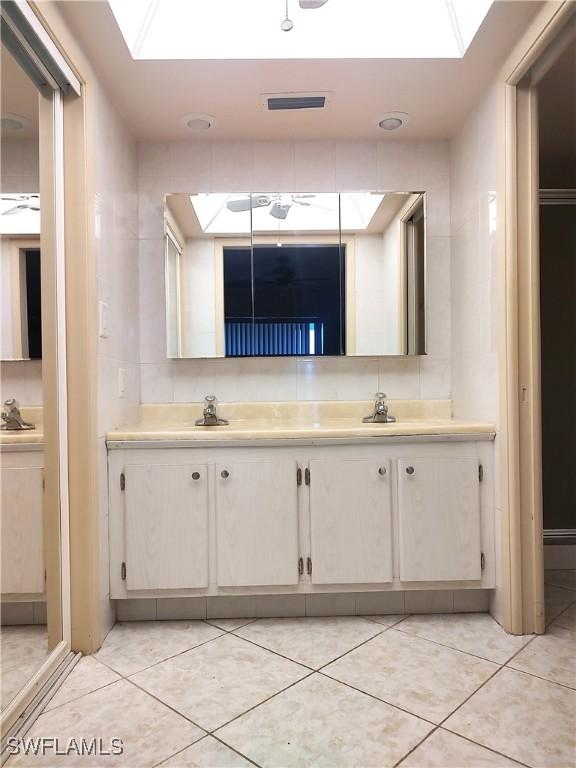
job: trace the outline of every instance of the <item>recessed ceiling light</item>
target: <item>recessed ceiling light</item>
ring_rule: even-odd
[[[3,131],[15,133],[20,132],[30,125],[30,121],[26,118],[18,115],[5,113],[0,119],[1,130]]]
[[[212,116],[205,114],[186,114],[179,119],[181,123],[191,130],[199,132],[210,130],[215,124],[215,120]]]
[[[378,120],[378,126],[382,129],[388,131],[393,131],[405,126],[410,121],[410,117],[407,113],[397,112],[392,112],[386,114]]]

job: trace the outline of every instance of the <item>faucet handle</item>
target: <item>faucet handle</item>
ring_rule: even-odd
[[[4,407],[11,409],[16,409],[18,411],[19,407],[17,400],[14,398],[9,398],[4,401]]]
[[[217,397],[214,395],[206,395],[204,401],[206,405],[217,405],[218,403]]]

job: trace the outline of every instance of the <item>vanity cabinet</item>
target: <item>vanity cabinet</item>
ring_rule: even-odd
[[[391,582],[393,578],[390,465],[388,460],[358,459],[319,459],[310,461],[310,511],[311,581],[315,584],[366,584]]]
[[[208,587],[208,473],[206,465],[170,465],[143,464],[126,466],[120,481],[125,500],[125,516],[126,538],[123,574],[128,590],[199,588]]]
[[[191,441],[123,443],[109,446],[111,596],[115,599],[204,595],[276,594],[386,590],[491,589],[495,585],[493,452],[491,440],[467,436],[393,439],[302,441],[288,439],[239,441],[237,445],[205,440],[200,446]]]
[[[294,585],[298,583],[298,524],[297,463],[292,460],[267,461],[221,462],[216,465],[216,518],[217,584],[224,587],[251,587],[271,585]]]
[[[0,474],[1,546],[1,584],[3,597],[18,598],[40,596],[45,590],[43,536],[43,470],[41,466],[9,466],[15,461],[24,463],[25,459],[31,459],[32,465],[41,457],[41,453],[15,453],[3,453]]]
[[[482,560],[480,502],[480,465],[476,459],[467,457],[417,457],[399,458],[397,463],[399,532],[400,580],[410,582],[477,580],[481,578]]]

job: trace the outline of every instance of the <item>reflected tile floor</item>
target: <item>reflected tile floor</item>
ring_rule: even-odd
[[[18,756],[9,758],[7,766],[158,766],[210,768],[305,768],[511,768],[576,768],[576,684],[572,674],[576,661],[574,634],[576,590],[551,584],[549,634],[539,637],[510,637],[486,614],[374,617],[310,618],[220,622],[217,628],[205,622],[140,622],[131,629],[118,624],[109,635],[104,652],[81,660],[27,736],[56,736],[61,743],[70,738],[122,738],[124,754],[106,757]]]
[[[0,631],[0,697],[4,708],[39,669],[48,657],[48,639],[46,625],[18,625],[14,626],[1,626]]]

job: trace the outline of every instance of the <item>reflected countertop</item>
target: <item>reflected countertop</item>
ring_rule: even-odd
[[[43,445],[44,437],[42,411],[42,407],[38,406],[21,407],[21,411],[24,421],[34,424],[34,429],[30,430],[0,430],[0,446],[13,446],[22,448],[29,445],[37,448]]]
[[[202,414],[202,403],[142,406],[142,417],[139,423],[119,428],[106,434],[109,447],[124,447],[122,444],[209,444],[230,443],[249,444],[256,441],[333,439],[337,440],[439,436],[457,436],[474,440],[492,440],[496,430],[495,424],[451,417],[451,401],[411,401],[389,400],[390,412],[398,421],[387,423],[363,423],[361,419],[372,411],[372,401],[340,402],[247,403],[221,403],[218,407],[219,414],[230,421],[229,425],[216,427],[197,427],[194,423]]]

